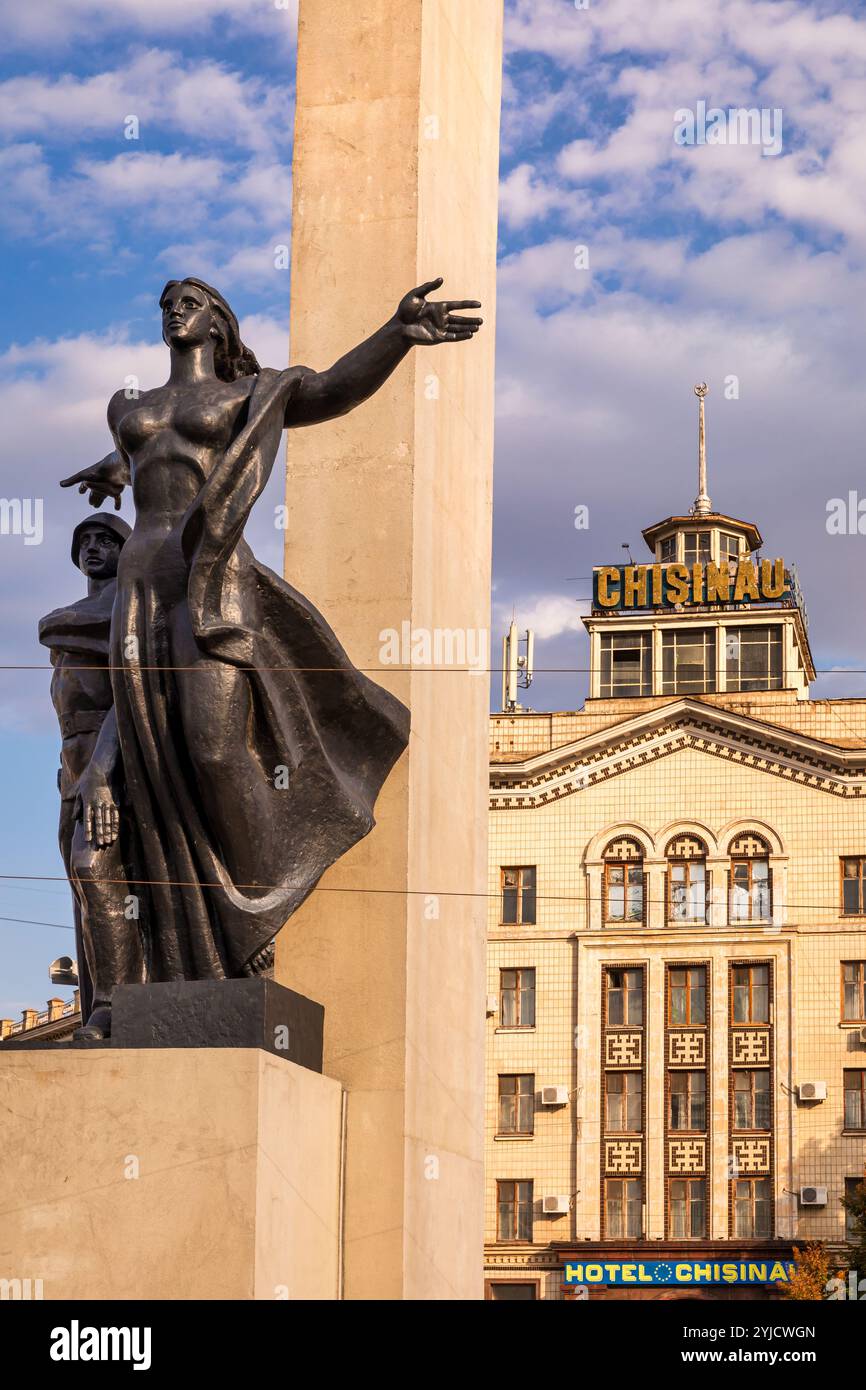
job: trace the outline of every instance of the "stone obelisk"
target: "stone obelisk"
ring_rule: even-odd
[[[346,1089],[342,1291],[345,1298],[473,1298],[482,1296],[482,1166],[488,677],[469,668],[472,652],[488,657],[493,429],[494,323],[502,0],[300,0],[292,249],[291,362],[323,368],[385,320],[408,289],[441,274],[445,282],[435,297],[480,299],[485,324],[477,340],[446,350],[414,349],[379,394],[344,419],[291,435],[288,447],[286,576],[322,610],[355,662],[396,693],[411,710],[412,740],[378,799],[376,829],[334,867],[278,937],[276,979],[325,1004],[325,1071]],[[411,661],[411,671],[393,663],[394,633]]]

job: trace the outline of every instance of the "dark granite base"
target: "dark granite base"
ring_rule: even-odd
[[[322,1071],[324,1007],[268,979],[254,978],[221,981],[179,982],[120,986],[115,990],[112,1007],[112,1037],[106,1041],[73,1040],[66,1042],[8,1039],[0,1047],[59,1049],[162,1048],[194,1048],[229,1047],[259,1048],[317,1072]]]

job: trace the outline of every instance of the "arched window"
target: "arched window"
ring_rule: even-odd
[[[708,889],[706,865],[707,850],[705,844],[699,837],[689,834],[680,834],[671,840],[666,848],[667,870],[667,921],[671,924],[705,924],[707,920]]]
[[[772,886],[769,862],[770,846],[763,837],[753,832],[746,832],[737,836],[730,845],[729,918],[730,922],[769,922],[772,917]]]
[[[610,923],[642,923],[644,919],[644,886],[643,849],[638,841],[628,836],[622,836],[610,842],[604,852],[604,900],[603,904],[604,920]]]

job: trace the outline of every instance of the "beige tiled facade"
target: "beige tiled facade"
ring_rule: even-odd
[[[840,1200],[846,1179],[863,1177],[866,1133],[844,1130],[843,1071],[866,1071],[866,1034],[859,1020],[842,1021],[841,962],[866,960],[866,917],[841,910],[841,858],[866,856],[866,699],[809,702],[801,677],[811,659],[807,645],[796,679],[776,690],[591,699],[579,713],[495,715],[491,720],[491,772],[486,1149],[486,1279],[538,1283],[536,1297],[561,1298],[563,1260],[619,1248],[646,1260],[724,1258],[755,1249],[790,1259],[791,1243],[822,1238],[844,1259],[846,1222]],[[668,900],[671,859],[685,836],[701,856],[708,893],[705,922],[672,924]],[[644,871],[641,921],[609,920],[604,855],[618,841],[626,841]],[[732,922],[731,852],[765,859],[771,887],[769,921]],[[641,1170],[641,1233],[630,1242],[605,1235],[603,1183]],[[690,1064],[706,1078],[706,1122],[683,1134],[665,1127],[671,1076]],[[604,1134],[604,1076],[626,1069],[642,1074],[642,1115],[625,1133]],[[689,964],[706,971],[706,1021],[691,1029],[667,1017],[668,971]],[[701,1239],[676,1239],[666,1196],[671,1174],[706,1182],[706,1218]],[[645,993],[640,1026],[605,1026],[603,980],[613,967],[637,970]],[[733,1221],[733,1179],[768,1178],[772,1201],[769,1229],[751,1243]],[[732,970],[751,964],[768,968],[771,1001],[766,1022],[732,1022]],[[531,1240],[502,1239],[497,1223],[497,1182],[529,1181],[532,1186]],[[532,1137],[499,1134],[499,1077],[532,1077]],[[535,969],[535,1026],[502,1026],[502,970]],[[537,897],[533,923],[503,923],[502,869],[534,866]],[[748,1131],[733,1131],[732,1086],[768,1071],[771,1117]],[[826,1082],[826,1099],[805,1101],[797,1089],[806,1082]],[[806,1206],[798,1196],[802,1187],[827,1188],[826,1204]],[[541,1104],[542,1087],[565,1087],[566,1103]],[[543,1214],[543,1198],[567,1198],[562,1214]],[[701,614],[685,613],[683,623],[704,623]]]

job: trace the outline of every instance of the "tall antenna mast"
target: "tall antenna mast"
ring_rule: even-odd
[[[707,492],[707,473],[705,419],[705,398],[708,393],[708,387],[706,383],[699,383],[694,386],[694,392],[699,402],[699,431],[698,435],[699,447],[699,478],[698,495],[695,500],[691,514],[702,515],[710,514],[712,508],[711,500]]]

